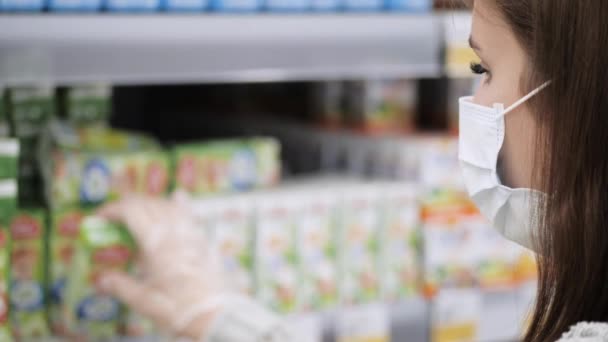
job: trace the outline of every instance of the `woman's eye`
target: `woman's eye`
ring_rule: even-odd
[[[472,73],[477,74],[479,75],[488,73],[488,70],[479,63],[473,62],[470,64],[470,68],[472,72]]]

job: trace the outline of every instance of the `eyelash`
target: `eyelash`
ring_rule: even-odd
[[[489,73],[489,70],[488,70],[479,63],[473,62],[471,62],[470,67],[472,73],[480,75],[483,74]]]

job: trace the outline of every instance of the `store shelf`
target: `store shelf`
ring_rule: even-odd
[[[59,85],[103,81],[118,84],[148,84],[342,79],[368,77],[433,77],[441,74],[440,52],[442,42],[441,17],[433,15],[395,15],[387,14],[365,15],[254,15],[250,16],[196,15],[6,15],[0,17],[0,80],[9,85],[20,85],[44,81]]]

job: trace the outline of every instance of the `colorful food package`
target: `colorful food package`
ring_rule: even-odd
[[[70,272],[66,291],[64,311],[64,318],[69,333],[76,338],[87,339],[93,341],[113,341],[119,333],[119,329],[125,313],[119,300],[98,292],[95,285],[101,275],[105,272],[116,270],[121,270],[125,271],[129,269],[135,252],[134,242],[125,227],[108,221],[100,217],[88,216],[82,221]]]
[[[230,198],[214,201],[213,206],[214,218],[210,239],[213,248],[219,255],[226,286],[228,291],[249,295],[254,295],[255,284],[253,275],[254,249],[253,203],[250,198]]]
[[[289,313],[297,309],[299,294],[298,260],[296,246],[293,211],[293,202],[287,195],[267,194],[255,199],[257,205],[256,210],[256,241],[255,266],[257,285],[257,297],[267,306],[281,313]]]
[[[390,325],[391,321],[389,308],[386,304],[373,303],[362,305],[345,307],[340,310],[337,316],[336,327],[336,342],[387,342],[391,341],[391,332]]]
[[[337,196],[333,195],[328,191],[316,191],[312,190],[294,195],[298,203],[295,208],[295,225],[301,277],[300,282],[301,292],[300,307],[304,310],[321,310],[330,308],[338,304],[338,285],[337,244],[338,234],[335,215],[338,202]]]
[[[64,104],[68,120],[77,125],[86,125],[105,124],[109,118],[110,114],[111,98],[112,90],[110,86],[101,84],[95,85],[88,85],[72,87],[67,89],[64,100]],[[92,7],[97,0],[87,1],[81,0],[83,4],[89,2]],[[61,3],[61,0],[53,0],[57,3]]]
[[[195,195],[201,195],[246,190],[255,187],[258,177],[258,169],[256,151],[249,146],[238,140],[227,141],[229,140],[197,144],[180,145],[175,148],[176,178],[175,190],[182,190]]]
[[[88,211],[78,208],[55,210],[51,212],[51,224],[49,234],[50,264],[49,281],[49,292],[50,296],[49,307],[49,320],[53,333],[62,336],[67,335],[67,331],[63,317],[64,305],[66,293],[67,280],[72,268],[72,260],[81,224],[83,219]]]
[[[20,138],[27,138],[35,136],[39,134],[48,120],[54,115],[54,91],[51,86],[42,86],[14,88],[8,89],[8,112],[11,119],[12,127],[12,136]]]
[[[358,185],[350,188],[343,192],[343,201],[340,216],[341,223],[340,253],[341,275],[340,294],[342,302],[348,305],[366,303],[379,299],[380,295],[379,252],[381,248],[380,231],[381,221],[378,192],[370,185]]]
[[[19,208],[13,218],[10,225],[11,243],[11,278],[10,295],[12,324],[16,336],[20,339],[27,340],[48,337],[50,333],[47,322],[46,307],[46,248],[46,231],[47,219],[46,211],[40,208],[24,209]]]
[[[150,151],[138,152],[133,155],[137,163],[139,184],[136,188],[136,192],[151,196],[163,196],[168,192],[171,185],[171,168],[169,156],[167,152],[159,150]]]
[[[477,266],[479,258],[479,254],[474,244],[474,238],[476,227],[475,223],[478,219],[478,210],[466,194],[458,191],[444,189],[442,190],[434,190],[422,197],[422,219],[424,239],[425,263],[425,291],[428,296],[433,296],[443,288],[458,288],[471,287],[477,283]]]
[[[13,179],[17,178],[18,174],[18,166],[20,145],[18,140],[14,139],[4,138],[0,138],[0,179]]]
[[[16,209],[17,193],[17,186],[15,180],[1,180],[0,183],[0,341],[12,341],[11,325],[9,319],[9,310],[10,306],[9,302],[10,268],[10,239],[9,228],[14,213]]]
[[[470,223],[474,234],[472,244],[478,254],[477,266],[476,273],[478,282],[481,288],[495,290],[512,289],[518,285],[518,278],[515,273],[517,263],[522,252],[523,248],[511,241],[506,239],[496,230],[491,225],[488,221],[479,214],[478,220],[470,219]]]
[[[463,288],[459,289],[442,289],[433,301],[431,317],[431,342],[478,341],[480,324],[483,312],[482,292],[477,288]]]
[[[403,132],[409,132],[413,130],[415,117],[417,89],[415,81],[407,80],[372,80],[374,81],[356,82],[347,83],[348,97],[346,103],[347,122],[364,131],[371,133],[392,131]]]
[[[418,188],[412,184],[387,183],[380,186],[383,204],[383,217],[381,233],[382,247],[380,253],[382,279],[381,280],[382,296],[390,301],[398,301],[418,293],[420,288],[421,274],[420,270],[422,260],[420,222],[420,208],[417,200]]]
[[[256,187],[261,188],[266,188],[274,186],[279,183],[281,176],[281,147],[279,142],[277,139],[268,137],[258,137],[246,140],[246,144],[250,145],[256,155],[257,173]]]

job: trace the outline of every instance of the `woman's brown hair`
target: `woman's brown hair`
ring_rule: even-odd
[[[525,94],[550,79],[551,84],[529,103],[539,126],[536,151],[535,174],[540,175],[534,187],[548,194],[536,211],[538,266],[539,276],[536,302],[524,341],[555,341],[574,324],[583,321],[608,322],[608,23],[608,1],[544,0],[481,0],[492,3],[508,24],[528,56],[530,62],[521,85],[521,93]]]

